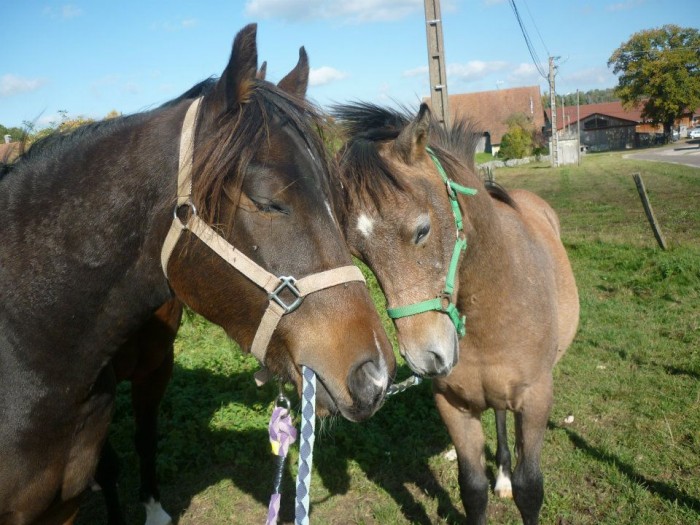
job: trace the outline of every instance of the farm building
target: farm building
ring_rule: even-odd
[[[663,125],[654,125],[644,120],[641,115],[641,108],[625,109],[620,101],[609,102],[576,106],[559,107],[557,113],[557,128],[561,136],[575,136],[577,132],[578,115],[580,119],[581,145],[592,151],[620,150],[646,146],[654,143],[655,139],[663,134]],[[699,107],[692,113],[688,112],[675,122],[676,128],[689,126],[693,125],[694,120],[693,116],[698,114]],[[545,109],[546,127],[551,128],[551,109]]]
[[[4,138],[4,142],[0,143],[0,162],[11,162],[19,155],[20,151],[20,142],[12,142],[8,135]]]
[[[529,120],[536,131],[541,132],[545,125],[545,121],[541,95],[539,86],[529,86],[480,92],[457,94],[449,96],[449,106],[453,121],[457,118],[467,118],[477,124],[483,132],[483,138],[476,151],[497,154],[503,136],[508,130],[507,120],[514,115],[523,115]],[[423,100],[430,104],[429,98]]]

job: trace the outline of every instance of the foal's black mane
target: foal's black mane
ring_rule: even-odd
[[[392,171],[379,153],[377,146],[382,142],[396,139],[401,132],[413,119],[413,112],[404,107],[396,109],[388,108],[369,103],[358,102],[350,104],[335,106],[332,112],[348,139],[341,152],[341,159],[343,182],[351,194],[351,199],[368,200],[378,209],[386,194],[393,191],[406,192],[405,184]],[[465,172],[475,172],[475,150],[480,137],[475,125],[468,119],[460,118],[453,123],[449,130],[445,130],[435,119],[431,119],[430,128],[430,146],[443,165],[449,177],[459,183],[466,184]],[[494,198],[513,206],[514,202],[503,187],[494,183],[486,182],[485,186],[488,193]]]

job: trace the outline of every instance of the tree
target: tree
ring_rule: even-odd
[[[498,154],[498,156],[507,160],[512,159],[523,158],[529,155],[532,151],[534,128],[529,118],[523,114],[513,114],[506,121],[509,127],[507,132],[502,136]]]
[[[685,111],[693,112],[700,104],[700,33],[695,28],[684,28],[674,25],[665,25],[660,28],[646,30],[635,33],[630,39],[613,52],[608,62],[608,67],[613,67],[613,73],[619,75],[618,82],[615,92],[625,107],[642,107],[642,117],[654,123],[663,123],[665,135],[669,136],[674,123]]]

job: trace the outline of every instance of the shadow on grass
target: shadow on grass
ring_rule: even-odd
[[[551,430],[559,430],[565,432],[573,445],[587,454],[593,459],[597,461],[613,465],[631,481],[637,484],[652,493],[669,502],[684,506],[693,511],[700,512],[700,500],[688,495],[665,483],[651,479],[639,473],[630,465],[621,461],[618,457],[603,451],[591,445],[579,434],[568,428],[563,427],[550,421],[547,426]]]
[[[204,368],[187,369],[176,364],[172,380],[161,406],[158,464],[163,505],[175,521],[192,507],[194,498],[216,484],[230,481],[235,488],[266,507],[270,497],[274,467],[267,430],[268,406],[277,394],[274,384],[257,389],[249,372],[224,375]],[[349,422],[339,417],[319,424],[314,457],[315,475],[331,495],[345,494],[351,489],[350,463],[356,464],[368,478],[392,498],[409,522],[428,525],[432,521],[422,504],[407,487],[412,486],[438,503],[438,514],[449,523],[457,523],[464,518],[452,504],[450,497],[430,468],[429,459],[446,448],[450,441],[433,403],[430,385],[424,384],[387,401],[382,409],[369,420],[359,424]],[[133,421],[128,390],[123,384],[119,389],[110,439],[122,462],[120,493],[127,524],[143,524],[146,514],[138,500],[138,462],[132,441]],[[86,525],[107,522],[101,494],[87,495],[75,525]],[[288,464],[283,481],[283,496],[280,516],[283,521],[294,521],[294,484]],[[246,509],[235,508],[237,515],[245,519]],[[226,417],[222,424],[217,424],[217,418]],[[250,513],[260,512],[257,506]]]

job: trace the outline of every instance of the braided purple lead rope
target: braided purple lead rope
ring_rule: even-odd
[[[296,439],[297,433],[292,421],[289,408],[289,400],[281,394],[278,398],[278,402],[284,402],[286,406],[276,406],[272,414],[269,426],[269,435],[273,454],[275,454],[277,459],[277,466],[273,486],[273,492],[270,499],[267,518],[266,525],[277,525],[281,499],[281,484],[285,461],[290,446]]]

